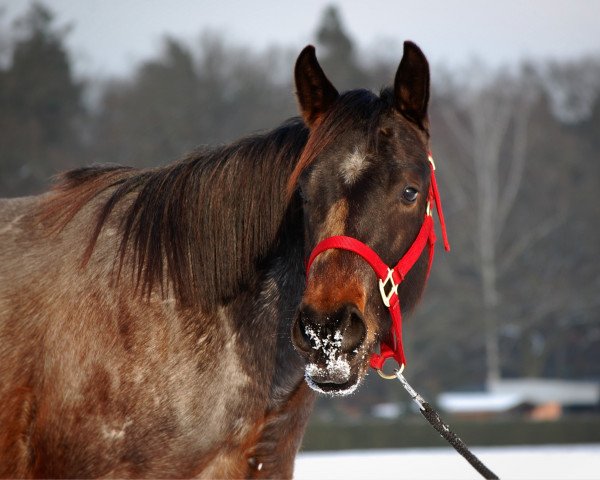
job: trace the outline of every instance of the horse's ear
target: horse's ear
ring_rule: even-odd
[[[313,125],[331,106],[339,96],[338,92],[326,76],[318,62],[315,53],[315,49],[311,44],[302,50],[296,62],[295,69],[295,81],[298,100],[302,116],[309,127]]]
[[[430,77],[428,61],[423,53],[417,45],[407,40],[404,44],[403,56],[395,76],[394,87],[395,106],[405,117],[414,122],[422,128],[426,128],[427,124],[427,108],[429,99],[430,87]]]

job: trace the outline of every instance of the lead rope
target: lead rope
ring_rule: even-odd
[[[479,474],[486,479],[499,479],[499,477],[488,468],[471,452],[467,446],[449,427],[441,418],[439,414],[415,391],[402,374],[402,368],[396,370],[395,375],[413,400],[418,406],[420,412],[433,427],[456,451],[468,461]]]

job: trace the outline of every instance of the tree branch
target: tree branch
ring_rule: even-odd
[[[528,231],[517,239],[508,250],[500,264],[499,270],[501,274],[506,273],[516,260],[528,249],[536,243],[548,235],[566,220],[566,209],[563,204],[556,215]]]

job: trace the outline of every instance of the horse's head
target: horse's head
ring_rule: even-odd
[[[393,88],[386,89],[378,96],[366,90],[355,90],[339,94],[323,72],[316,58],[313,46],[305,48],[296,62],[295,79],[300,110],[310,130],[308,142],[290,182],[303,198],[305,242],[307,256],[323,239],[340,235],[352,237],[369,246],[389,265],[394,266],[415,240],[424,220],[430,183],[430,170],[428,162],[428,130],[429,68],[426,58],[416,45],[406,41],[403,56],[396,74]],[[297,351],[307,359],[306,380],[314,389],[331,394],[347,394],[354,390],[367,372],[370,356],[390,331],[390,318],[381,296],[376,275],[364,259],[352,252],[332,248],[319,255],[311,266],[301,304],[292,328],[292,340]],[[400,285],[398,295],[403,311],[411,309],[421,295],[427,276],[427,253],[423,253]]]

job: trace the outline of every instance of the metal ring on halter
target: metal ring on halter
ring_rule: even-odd
[[[377,369],[377,373],[379,374],[381,378],[388,380],[396,379],[398,373],[402,373],[406,365],[402,364],[401,364],[399,369],[396,369],[393,374],[388,374],[384,373],[381,369]]]

